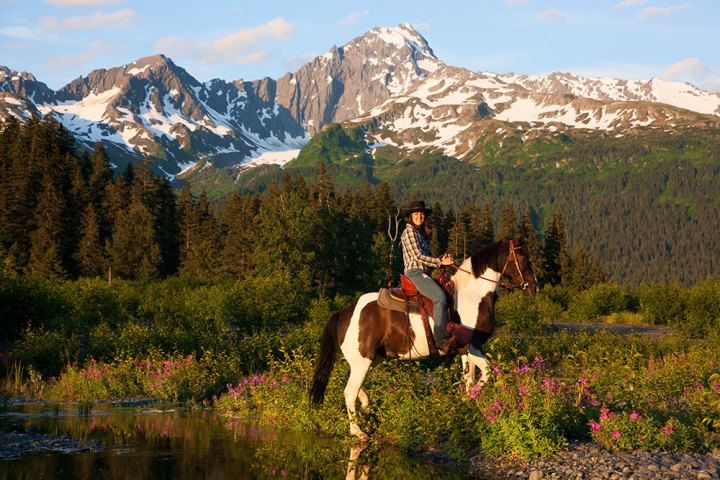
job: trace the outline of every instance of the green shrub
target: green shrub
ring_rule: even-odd
[[[37,277],[22,277],[0,273],[0,339],[14,340],[20,338],[27,328],[61,329],[68,320],[72,318],[69,313],[70,309],[63,295],[59,294],[59,290],[56,284]]]
[[[51,332],[41,328],[36,330],[28,329],[17,343],[13,351],[17,357],[23,364],[33,368],[46,378],[59,375],[65,366],[76,359],[79,351],[79,344],[75,336],[67,336],[58,332]]]
[[[627,294],[622,287],[612,284],[605,283],[595,285],[584,291],[579,293],[573,300],[568,310],[570,318],[579,321],[597,321],[602,317],[616,312],[620,312],[628,309],[629,301]]]
[[[517,333],[536,333],[541,330],[542,324],[537,304],[535,298],[524,295],[522,292],[515,291],[508,294],[503,294],[499,299],[496,305],[496,318],[498,323],[505,326],[509,331]]]
[[[686,299],[686,295],[683,289],[678,285],[643,284],[638,290],[637,295],[639,299],[639,304],[640,312],[646,315],[649,321],[656,325],[679,325],[685,317]]]
[[[720,280],[708,279],[689,290],[686,305],[686,311],[685,320],[673,326],[690,337],[695,338],[701,338],[713,333],[717,334],[720,330]]]

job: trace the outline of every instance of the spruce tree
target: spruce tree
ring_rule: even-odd
[[[481,214],[480,229],[478,233],[478,241],[481,246],[487,245],[493,242],[495,238],[495,225],[492,212],[489,204],[487,201],[483,203]]]
[[[505,240],[515,238],[520,234],[518,226],[519,223],[517,215],[514,209],[511,205],[503,206],[499,222],[498,240]]]
[[[95,207],[92,202],[87,204],[80,226],[79,239],[78,247],[73,257],[77,263],[80,274],[87,277],[95,277],[104,275],[106,264],[103,245],[100,233],[100,226],[96,212]]]
[[[253,269],[252,258],[252,252],[255,247],[255,234],[257,227],[256,217],[259,206],[259,200],[257,195],[250,197],[242,197],[237,193],[232,196],[228,205],[222,213],[222,223],[226,232],[222,239],[222,271],[227,275],[233,278],[241,278]]]
[[[531,264],[537,278],[542,278],[543,276],[544,261],[542,253],[542,247],[532,219],[532,210],[528,206],[521,217],[518,227],[518,231],[529,251]]]
[[[113,228],[112,236],[107,248],[114,274],[123,278],[132,279],[148,279],[157,277],[161,260],[160,248],[155,239],[154,220],[146,207],[136,196],[130,204],[128,209],[118,212]]]
[[[452,227],[450,229],[448,239],[448,250],[452,257],[459,263],[468,256],[467,245],[467,234],[464,219],[460,213],[456,213]]]
[[[65,232],[64,213],[65,201],[51,174],[47,172],[43,177],[42,184],[43,189],[34,212],[34,229],[30,237],[30,250],[27,271],[36,274],[54,277],[65,277],[67,271],[64,261],[64,236]]]
[[[561,212],[555,212],[545,231],[543,252],[544,262],[544,275],[543,282],[552,285],[560,285],[563,277],[562,267],[563,263],[567,264],[566,241],[566,237],[564,221]]]

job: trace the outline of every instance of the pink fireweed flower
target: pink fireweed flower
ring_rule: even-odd
[[[607,419],[610,418],[613,414],[609,409],[605,407],[601,407],[600,412],[600,422],[602,422]]]
[[[622,436],[620,432],[616,430],[612,434],[613,439],[617,440],[618,439]]]
[[[633,421],[637,421],[642,419],[642,415],[639,414],[633,411],[630,415],[630,419]]]
[[[600,430],[601,426],[599,423],[595,422],[594,421],[591,425],[591,430],[594,432],[596,432]]]
[[[497,399],[495,399],[493,403],[493,411],[497,413],[498,413],[506,409],[506,405],[501,401]]]

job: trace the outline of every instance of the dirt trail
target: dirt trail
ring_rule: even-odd
[[[556,322],[549,325],[556,330],[562,329],[574,331],[585,331],[596,332],[603,329],[612,332],[622,334],[633,334],[659,336],[668,336],[674,333],[673,329],[667,326],[647,325],[601,324],[603,323],[580,323]]]

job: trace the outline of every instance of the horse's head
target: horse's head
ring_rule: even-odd
[[[514,286],[521,288],[526,295],[532,296],[537,293],[537,280],[530,261],[529,251],[527,247],[524,243],[522,237],[518,237],[514,239],[504,241],[501,246],[501,255],[505,256],[504,260],[501,259],[504,266],[500,275],[510,280]]]

